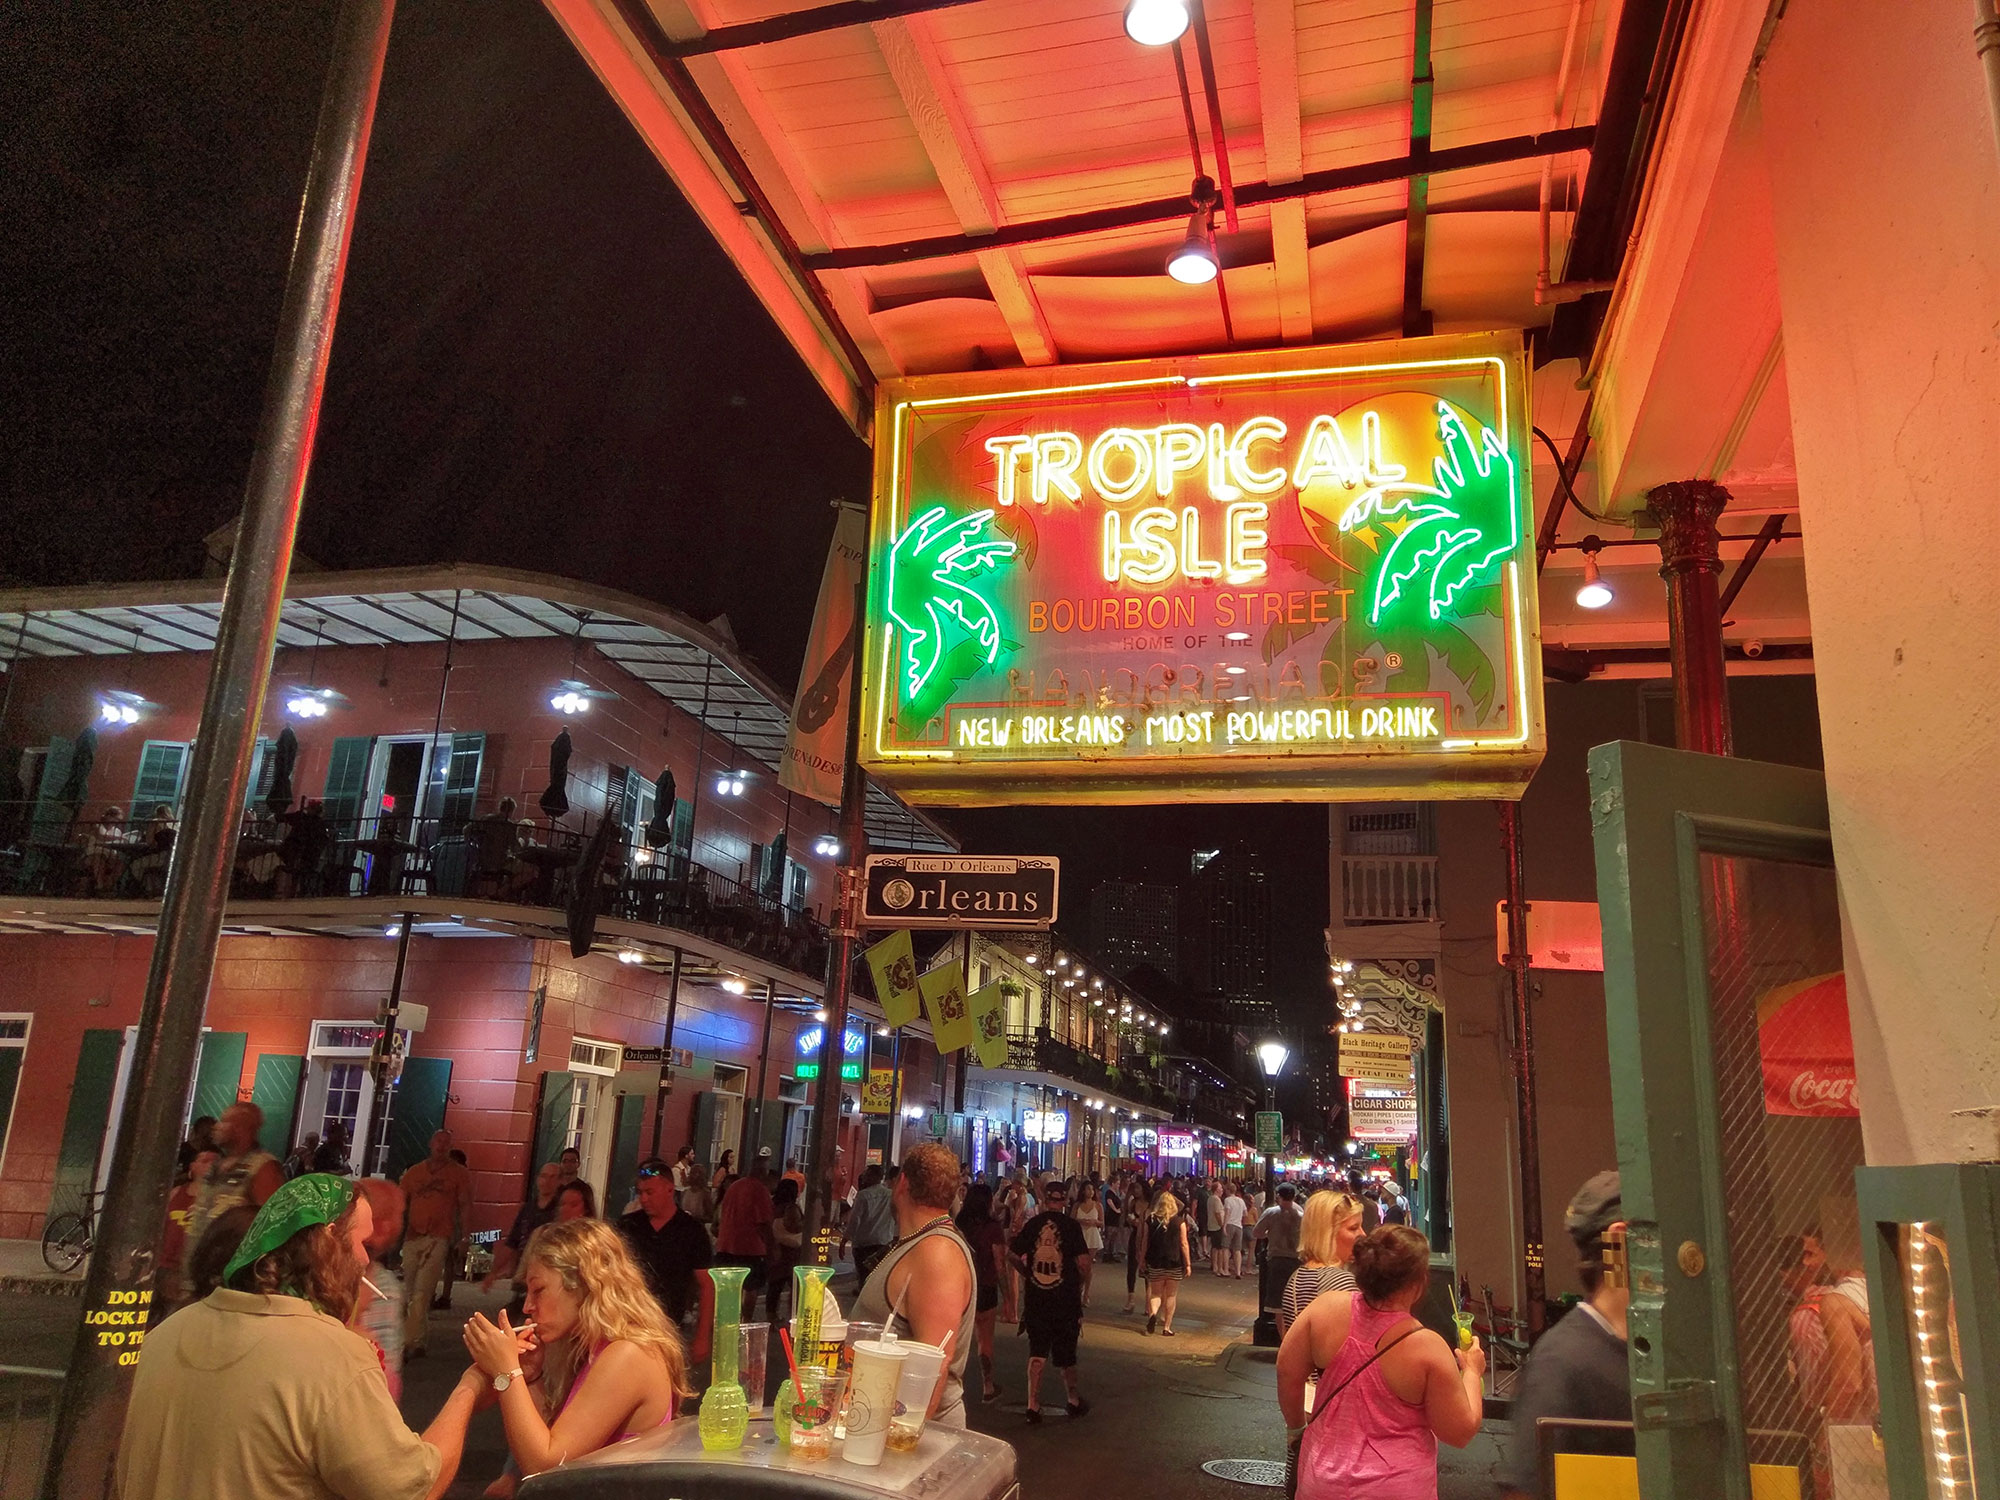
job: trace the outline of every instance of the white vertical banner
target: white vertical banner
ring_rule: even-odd
[[[853,599],[865,567],[866,511],[844,504],[839,511],[794,705],[780,777],[783,787],[836,808],[840,806],[854,654],[859,648],[859,625]]]

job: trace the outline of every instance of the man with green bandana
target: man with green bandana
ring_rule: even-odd
[[[471,1414],[492,1392],[476,1368],[468,1370],[422,1437],[410,1431],[395,1408],[372,1346],[349,1326],[373,1228],[372,1209],[347,1181],[325,1174],[308,1174],[283,1185],[265,1202],[226,1268],[223,1287],[167,1318],[146,1337],[137,1367],[114,1479],[116,1500],[436,1500],[456,1475]]]

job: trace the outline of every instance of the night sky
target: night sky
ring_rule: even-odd
[[[870,459],[550,17],[535,0],[402,0],[392,34],[300,538],[300,551],[329,568],[468,561],[553,571],[646,595],[704,620],[725,612],[745,649],[784,683],[795,679],[838,497],[866,498]],[[148,6],[32,2],[0,12],[0,412],[0,581],[54,584],[186,576],[200,571],[203,536],[239,510],[336,6],[333,2]],[[1274,974],[1280,998],[1324,997],[1325,809],[1295,807],[1036,810],[949,813],[970,849],[1061,854],[1068,929],[1082,936],[1091,884],[1110,876],[1178,878],[1189,851],[1243,838],[1261,852],[1274,881]]]

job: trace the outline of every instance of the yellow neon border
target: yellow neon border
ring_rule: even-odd
[[[1016,390],[897,401],[893,409],[890,463],[889,525],[892,536],[896,528],[901,497],[902,434],[906,410],[976,403],[998,404],[1011,400],[1179,385],[1192,389],[1226,384],[1493,365],[1500,396],[1499,427],[1511,439],[1506,360],[1503,356],[1481,355],[1364,365],[1343,365],[1193,377],[1176,375],[1062,386],[1038,386]],[[1437,748],[1442,752],[1490,747],[1524,746],[1533,738],[1534,726],[1529,700],[1524,629],[1525,604],[1520,589],[1518,560],[1509,560],[1506,577],[1512,606],[1516,704],[1522,725],[1514,735],[1440,740]],[[892,631],[886,631],[877,691],[877,714],[874,735],[876,756],[881,759],[958,760],[953,749],[884,748],[884,719],[889,689],[888,670],[892,652],[886,648]],[[1521,492],[1517,469],[1515,504],[1518,518]],[[1039,764],[1043,762],[1015,760],[1012,764]],[[971,764],[1007,764],[984,760]]]

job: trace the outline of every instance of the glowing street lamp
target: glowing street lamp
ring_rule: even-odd
[[[1582,608],[1596,610],[1609,605],[1615,597],[1613,589],[1601,577],[1597,557],[1602,545],[1598,537],[1591,535],[1580,544],[1584,557],[1584,577],[1576,595],[1576,602]]]
[[[1124,27],[1128,36],[1134,41],[1144,46],[1164,46],[1176,42],[1188,29],[1191,19],[1187,0],[1129,0],[1124,13]]]

